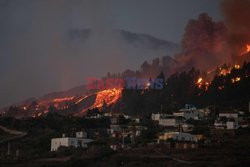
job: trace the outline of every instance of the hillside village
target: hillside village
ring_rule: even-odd
[[[1,121],[2,127],[0,132],[7,135],[1,139],[1,159],[8,164],[9,160],[24,163],[24,159],[37,159],[37,161],[43,160],[45,164],[48,162],[61,162],[60,158],[70,160],[78,154],[85,154],[90,150],[95,149],[94,156],[99,149],[104,149],[109,154],[113,156],[129,152],[128,155],[135,151],[139,151],[138,155],[153,158],[160,158],[172,155],[172,152],[179,153],[184,151],[188,153],[199,152],[205,149],[213,149],[225,145],[232,139],[240,139],[239,134],[249,134],[250,116],[250,102],[249,105],[249,111],[242,111],[231,109],[216,112],[212,107],[201,108],[197,108],[193,105],[187,104],[182,108],[176,111],[171,114],[164,112],[163,107],[158,111],[152,113],[150,117],[136,116],[127,115],[121,112],[100,111],[97,109],[88,110],[85,116],[81,117],[67,117],[61,116],[56,113],[50,113],[43,118],[34,118],[23,120],[17,120],[2,116]],[[43,149],[39,145],[33,148],[36,153],[28,152],[25,149],[30,142],[39,142]],[[10,134],[6,127],[10,129],[20,129],[24,131],[19,134],[26,134],[21,136]],[[146,149],[159,150],[153,155],[145,154]],[[39,148],[40,152],[35,150]]]
[[[192,105],[186,104],[185,107],[171,114],[165,114],[161,111],[152,114],[150,120],[145,120],[145,118],[130,116],[119,113],[111,113],[93,112],[86,115],[86,119],[97,120],[97,119],[108,118],[110,121],[110,125],[108,128],[94,129],[86,129],[82,131],[76,132],[73,136],[62,134],[62,137],[52,138],[51,141],[51,151],[58,151],[62,147],[82,147],[86,148],[102,138],[108,138],[107,143],[108,147],[115,151],[121,150],[132,149],[136,147],[138,143],[146,142],[144,144],[150,145],[165,144],[171,149],[196,149],[199,147],[216,145],[223,141],[223,140],[229,136],[235,136],[236,130],[247,128],[249,127],[249,114],[241,111],[230,110],[221,112],[213,117],[215,119],[211,119],[211,111],[209,108],[199,109]],[[155,131],[150,140],[147,138],[146,133],[151,133],[148,131]],[[150,127],[147,126],[148,122],[151,123]]]

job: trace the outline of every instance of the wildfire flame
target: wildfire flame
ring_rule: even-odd
[[[238,82],[242,79],[239,77],[234,78],[232,79],[232,83]]]
[[[233,67],[236,69],[240,69],[240,65],[237,64]]]
[[[200,87],[200,89],[204,87],[205,89],[205,91],[207,91],[209,86],[210,86],[210,82],[206,81],[201,77],[199,77],[196,83],[198,87],[199,89]]]
[[[197,84],[202,82],[203,79],[201,77],[197,80]]]
[[[220,67],[220,75],[226,76],[226,75],[231,73],[231,70],[229,69],[221,69]]]

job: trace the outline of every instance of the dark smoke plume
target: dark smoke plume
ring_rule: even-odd
[[[237,62],[237,57],[241,56],[241,55],[246,53],[246,45],[250,43],[250,0],[223,0],[221,5],[221,9],[224,16],[225,24],[227,26],[228,32],[228,42],[233,56],[236,60]],[[249,58],[249,56],[244,56],[245,59]]]
[[[226,39],[227,30],[223,22],[217,22],[213,21],[211,17],[210,17],[205,13],[200,14],[197,20],[190,20],[187,25],[185,31],[182,42],[182,49],[183,49],[182,53],[178,54],[176,57],[178,64],[176,68],[177,71],[186,70],[192,67],[197,68],[203,71],[207,71],[217,67],[222,64],[231,62],[231,57],[228,51],[228,47]]]

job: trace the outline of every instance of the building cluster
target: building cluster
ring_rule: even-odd
[[[224,134],[234,135],[236,130],[240,128],[247,128],[249,125],[249,118],[247,113],[240,111],[230,110],[217,113],[208,108],[198,109],[193,105],[187,103],[184,108],[170,114],[163,112],[152,113],[150,119],[147,118],[131,116],[118,113],[104,112],[106,113],[96,112],[88,113],[85,117],[85,119],[93,119],[91,120],[106,118],[110,120],[109,128],[97,129],[86,129],[86,131],[77,131],[74,137],[67,137],[64,135],[60,138],[53,138],[51,141],[51,151],[57,151],[60,146],[69,147],[87,147],[92,142],[101,139],[105,139],[108,146],[114,150],[127,149],[135,147],[137,140],[146,137],[142,134],[150,129],[152,130],[152,125],[158,130],[153,140],[152,140],[146,144],[161,144],[163,143],[171,148],[180,149],[194,149],[199,147],[199,145],[203,145],[214,140],[219,141],[226,135]],[[147,127],[149,122],[151,123],[151,127]]]
[[[206,137],[203,133],[195,131],[197,129],[197,125],[193,122],[200,122],[204,126],[198,125],[200,129],[203,128],[207,133],[211,132],[211,136],[220,136],[220,134],[234,134],[234,131],[240,128],[245,128],[249,126],[249,121],[248,117],[244,112],[240,111],[227,111],[221,112],[213,117],[210,108],[198,109],[194,105],[186,104],[185,107],[176,112],[174,112],[171,114],[166,114],[162,112],[152,113],[151,119],[164,129],[159,135],[157,141],[159,143],[172,141],[175,142],[194,143],[210,141],[210,139]],[[212,125],[206,122],[212,119],[213,123]]]
[[[142,132],[148,129],[147,128],[147,127],[141,125],[141,119],[137,117],[134,117],[122,114],[115,114],[107,113],[103,114],[99,113],[93,113],[85,116],[86,119],[100,119],[104,117],[110,119],[110,124],[109,128],[97,129],[86,129],[86,131],[82,131],[76,132],[75,137],[72,137],[72,135],[69,137],[64,134],[59,138],[52,138],[51,141],[51,151],[57,151],[59,147],[76,147],[74,148],[83,147],[88,147],[88,145],[92,142],[101,138],[108,138],[109,142],[107,143],[111,149],[116,150],[120,149],[129,148],[130,146],[131,145],[135,143],[135,139],[141,136]]]
[[[244,113],[245,112],[237,111],[226,111],[219,113],[219,114],[214,123],[214,127],[217,129],[235,129],[248,127],[248,122]]]

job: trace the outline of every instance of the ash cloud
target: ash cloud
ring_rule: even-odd
[[[214,21],[205,13],[199,15],[198,19],[194,20],[190,20],[186,26],[182,41],[182,50],[183,50],[180,54],[176,55],[177,65],[175,66],[173,71],[182,71],[194,67],[204,71],[212,70],[224,64],[241,64],[245,61],[250,61],[250,56],[247,52],[246,46],[250,44],[250,0],[223,0],[221,3],[221,11],[224,17],[224,21]]]
[[[246,49],[246,44],[250,44],[250,0],[223,0],[221,4],[221,10],[224,16],[225,24],[227,26],[228,30],[228,42],[233,56],[237,61],[237,57],[245,53]]]
[[[186,26],[181,45],[183,50],[180,54],[176,55],[177,64],[176,69],[178,71],[186,70],[190,68],[194,67],[203,71],[207,71],[215,68],[222,64],[231,62],[231,57],[228,51],[228,46],[226,38],[227,30],[223,22],[219,22],[213,21],[211,17],[209,17],[207,13],[203,13],[199,15],[198,19],[194,20],[190,20]]]

